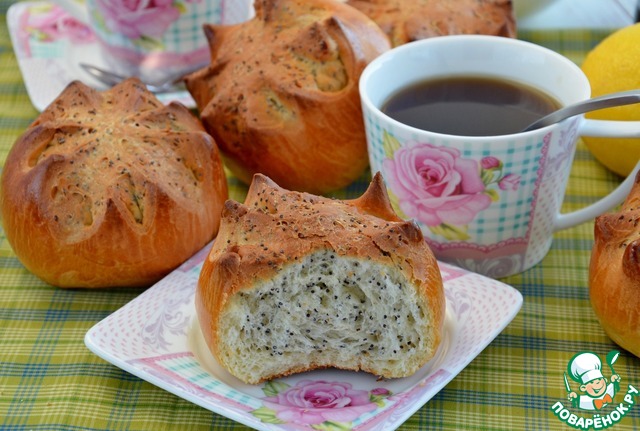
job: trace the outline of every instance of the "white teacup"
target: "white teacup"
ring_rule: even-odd
[[[209,48],[203,29],[203,24],[232,24],[249,19],[253,12],[253,0],[189,0],[153,2],[129,2],[122,0],[53,0],[73,16],[87,25],[94,31],[101,46],[102,55],[112,71],[125,76],[137,76],[148,83],[158,83],[208,64],[210,57]]]
[[[452,76],[481,76],[519,82],[538,89],[554,98],[563,106],[589,98],[591,91],[587,78],[573,62],[553,51],[527,42],[494,36],[461,35],[439,37],[410,43],[386,52],[368,65],[361,76],[360,89],[372,172],[382,172],[393,204],[402,217],[413,219],[420,225],[436,256],[440,259],[491,277],[502,277],[521,272],[538,263],[548,253],[554,232],[590,220],[621,202],[631,188],[633,174],[617,189],[601,200],[576,212],[559,214],[579,135],[640,137],[640,123],[587,120],[581,115],[535,131],[486,137],[449,135],[418,129],[401,123],[382,112],[381,108],[391,95],[408,86],[428,79]]]

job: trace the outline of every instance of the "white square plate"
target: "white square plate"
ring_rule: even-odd
[[[439,262],[444,282],[447,304],[443,342],[435,358],[409,378],[381,380],[370,374],[330,369],[303,373],[254,386],[243,383],[222,369],[206,347],[195,315],[194,294],[203,261],[210,249],[209,245],[161,281],[96,325],[86,334],[85,344],[97,355],[119,367],[186,400],[258,430],[371,430],[389,431],[395,429],[420,408],[472,361],[513,319],[522,305],[522,295],[512,287],[498,281]]]

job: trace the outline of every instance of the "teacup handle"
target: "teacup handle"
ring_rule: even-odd
[[[61,7],[72,16],[83,23],[88,25],[90,21],[89,18],[89,14],[85,2],[87,0],[52,0],[53,3],[55,3]]]
[[[579,133],[584,136],[603,137],[617,137],[636,138],[640,137],[640,122],[636,121],[612,121],[598,120],[584,119],[580,127]]]
[[[640,170],[640,159],[633,170],[619,186],[605,197],[586,207],[570,213],[563,214],[559,214],[554,225],[554,231],[558,231],[592,220],[596,217],[610,210],[624,200],[630,192],[635,180],[636,176]],[[586,136],[607,137],[615,137],[640,138],[640,123],[635,121],[616,121],[590,120],[586,119],[581,124],[579,133]]]

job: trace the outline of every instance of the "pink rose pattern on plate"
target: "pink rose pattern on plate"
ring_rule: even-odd
[[[464,241],[469,239],[468,226],[478,214],[500,199],[499,189],[506,192],[517,190],[520,183],[520,176],[510,173],[505,173],[503,164],[497,157],[487,156],[478,161],[461,157],[460,152],[456,149],[424,143],[401,147],[398,141],[391,135],[385,132],[384,143],[386,158],[382,163],[383,173],[391,191],[391,199],[395,209],[403,218],[413,218],[424,224],[433,234],[442,236],[448,240]]]
[[[322,380],[302,380],[293,386],[277,381],[272,381],[265,384],[263,390],[266,397],[262,398],[263,406],[250,413],[266,423],[308,426],[317,430],[351,430],[353,421],[365,414],[384,406],[385,400],[393,394],[386,388],[376,388],[370,391],[354,389],[350,383],[340,382],[330,382]]]

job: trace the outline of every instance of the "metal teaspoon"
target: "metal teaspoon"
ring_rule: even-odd
[[[189,73],[196,70],[198,70],[195,67],[193,70],[189,70],[168,78],[162,82],[154,84],[146,83],[145,84],[150,91],[157,94],[181,91],[185,90],[184,86],[182,83],[182,78]],[[88,73],[101,82],[109,86],[113,86],[126,79],[126,77],[90,64],[80,63],[80,66]]]
[[[526,132],[548,126],[559,122],[570,117],[592,111],[606,108],[631,104],[640,103],[640,89],[626,91],[613,93],[585,100],[562,108],[537,120],[520,132]]]

